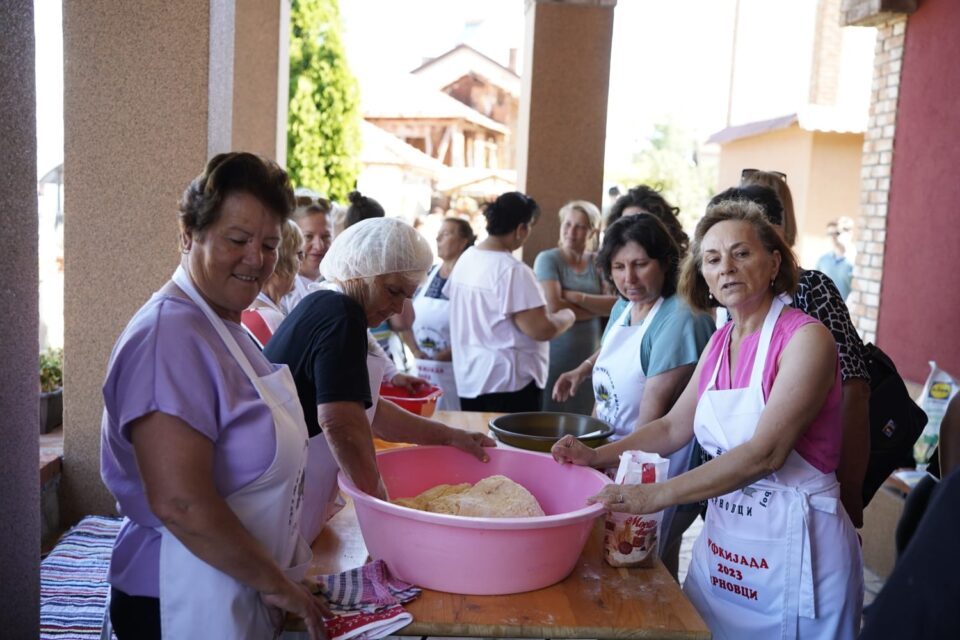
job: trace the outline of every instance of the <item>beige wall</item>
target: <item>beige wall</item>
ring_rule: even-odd
[[[189,181],[200,172],[208,157],[236,140],[257,140],[260,130],[276,131],[276,122],[263,114],[270,109],[233,114],[233,87],[247,87],[246,78],[234,78],[233,1],[213,0],[208,4],[185,0],[131,5],[121,2],[64,0],[65,219],[65,418],[64,469],[62,498],[64,521],[69,522],[83,514],[112,511],[112,501],[99,478],[99,432],[102,409],[101,386],[112,345],[131,316],[170,275],[178,262],[176,238],[176,202]],[[236,48],[252,55],[276,56],[278,33],[271,42],[237,43]],[[260,91],[276,98],[276,86],[262,85]]]
[[[824,236],[826,222],[841,215],[857,218],[859,207],[859,174],[863,139],[862,134],[842,134],[804,131],[795,125],[789,128],[738,140],[723,145],[720,157],[717,191],[739,184],[741,170],[748,167],[781,171],[787,174],[798,224],[798,236],[795,248],[803,265],[811,267],[829,245]]]
[[[802,249],[802,263],[812,269],[817,259],[831,247],[831,242],[825,237],[826,223],[841,216],[847,216],[856,221],[860,212],[860,176],[863,142],[863,135],[815,132],[813,136],[813,153],[810,164],[810,185],[802,220],[798,220],[799,227],[798,244]]]
[[[517,140],[518,148],[518,186],[541,205],[542,215],[523,251],[523,259],[530,264],[541,250],[556,246],[559,233],[558,209],[571,199],[585,199],[601,205],[610,52],[615,2],[593,2],[563,3],[532,2],[528,4],[525,64]]]

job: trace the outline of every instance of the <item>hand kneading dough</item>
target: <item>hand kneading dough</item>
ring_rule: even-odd
[[[545,515],[535,497],[524,487],[502,475],[496,475],[483,479],[473,486],[468,483],[453,485],[439,485],[428,490],[413,498],[400,498],[393,500],[394,504],[424,511],[455,515],[477,517],[533,517]]]

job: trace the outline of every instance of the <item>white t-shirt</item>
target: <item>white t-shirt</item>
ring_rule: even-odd
[[[450,301],[450,326],[454,373],[459,395],[466,398],[492,393],[518,391],[533,381],[542,389],[547,379],[549,350],[549,343],[534,340],[520,331],[511,317],[518,312],[547,305],[532,269],[509,253],[483,250],[471,246],[458,260],[444,289]]]
[[[294,285],[292,290],[284,296],[281,300],[280,306],[283,312],[288,315],[304,297],[320,288],[320,282],[314,281],[299,274],[294,277]]]

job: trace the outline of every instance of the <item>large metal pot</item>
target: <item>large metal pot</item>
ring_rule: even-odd
[[[593,417],[570,413],[556,412],[525,412],[509,414],[492,419],[489,424],[491,430],[498,439],[508,445],[527,450],[549,452],[553,444],[565,435],[573,435],[588,446],[595,447],[604,444],[615,431],[608,423]]]

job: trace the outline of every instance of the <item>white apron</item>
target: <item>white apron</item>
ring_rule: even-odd
[[[437,361],[428,358],[450,347],[450,300],[427,297],[425,294],[432,280],[439,275],[440,266],[436,266],[431,271],[425,283],[419,290],[413,300],[415,318],[412,329],[417,345],[428,357],[427,359],[414,359],[417,375],[443,391],[443,395],[438,400],[437,409],[442,410],[457,411],[461,408],[451,361]]]
[[[839,487],[834,473],[824,474],[808,463],[794,449],[781,469],[748,487],[711,499],[703,531],[696,542],[684,590],[716,638],[854,638],[858,634],[863,590],[861,551],[852,524],[839,503]],[[714,457],[746,442],[753,436],[765,404],[762,386],[762,375],[774,326],[784,305],[775,299],[768,313],[759,340],[748,388],[716,390],[720,358],[707,388],[697,406],[694,423],[695,434],[705,452]],[[722,349],[729,349],[729,333]]]
[[[312,544],[321,531],[326,522],[338,512],[345,504],[339,493],[337,478],[339,467],[324,435],[321,433],[309,438],[309,450],[304,491],[304,504],[301,522],[301,531],[304,538]],[[367,331],[368,347],[367,365],[372,405],[366,412],[368,422],[372,424],[378,404],[380,383],[388,364],[385,356],[378,355],[381,351],[373,352],[370,348],[369,342],[377,343]]]
[[[597,417],[611,424],[616,430],[614,438],[619,439],[629,435],[636,427],[645,386],[647,380],[640,356],[642,340],[662,305],[664,298],[659,298],[639,326],[623,326],[634,306],[633,302],[629,304],[611,327],[603,343],[592,375]],[[670,462],[668,476],[670,478],[688,471],[693,442],[692,438],[688,444],[668,456]],[[677,507],[669,507],[663,511],[661,527],[661,539],[665,539]]]
[[[259,478],[224,499],[246,528],[264,547],[293,581],[303,579],[311,557],[310,550],[299,533],[304,471],[307,454],[307,432],[292,376],[286,367],[264,377],[258,376],[223,321],[212,311],[194,287],[186,271],[180,266],[172,279],[202,310],[270,409],[274,420],[276,440],[276,455],[270,466]],[[283,614],[267,607],[262,601],[258,592],[199,559],[168,531],[161,527],[160,568],[159,572],[161,628],[163,639],[224,638],[260,639],[277,637]]]

